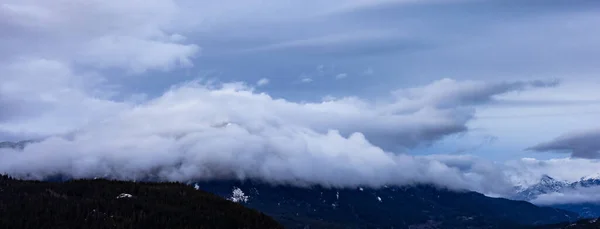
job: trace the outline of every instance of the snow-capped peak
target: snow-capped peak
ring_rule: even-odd
[[[600,180],[600,173],[595,173],[597,174],[594,174],[582,177],[581,178],[582,182],[584,180]]]
[[[526,188],[521,188],[517,189],[518,197],[527,200],[535,199],[538,195],[550,193],[559,192],[565,188],[569,186],[569,182],[557,180],[547,175],[543,175],[537,184],[531,186]]]
[[[555,191],[568,185],[568,182],[564,181],[557,180],[547,175],[543,175],[538,184],[535,185],[533,185],[538,187],[541,186],[549,188]]]
[[[554,184],[558,182],[557,180],[547,175],[542,175],[541,180],[540,178],[540,183],[543,184]]]

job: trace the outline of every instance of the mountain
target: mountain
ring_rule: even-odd
[[[594,219],[586,219],[571,223],[564,223],[534,227],[534,229],[599,229],[600,227],[600,219],[596,218]]]
[[[517,228],[527,225],[538,225],[572,221],[577,219],[579,215],[567,211],[544,207],[539,207],[527,202],[487,197],[478,193],[465,191],[461,192],[453,191],[428,185],[422,185],[402,187],[385,187],[377,189],[362,187],[347,189],[324,188],[316,186],[302,188],[282,185],[274,186],[259,182],[248,181],[244,182],[234,181],[211,181],[194,183],[196,188],[205,190],[261,211],[273,217],[288,228],[443,228],[447,229],[458,228]]]
[[[545,175],[542,177],[538,183],[530,187],[521,189],[516,193],[515,199],[521,200],[532,201],[542,194],[559,193],[563,193],[573,191],[579,188],[583,188],[600,187],[600,174],[583,177],[578,181],[572,182],[559,181],[549,176]],[[600,217],[600,203],[578,203],[574,204],[565,204],[549,205],[552,207],[570,211],[578,213],[583,218],[593,218]]]
[[[600,204],[596,203],[574,203],[572,204],[559,204],[551,205],[550,207],[566,210],[568,211],[575,212],[579,214],[581,218],[587,219],[600,217]]]
[[[516,199],[525,200],[529,201],[534,199],[539,195],[557,192],[560,192],[571,185],[567,182],[557,180],[547,175],[543,175],[539,182],[529,187],[523,189],[517,192]]]
[[[196,190],[187,185],[175,183],[142,183],[102,180],[76,180],[64,182],[47,182],[14,180],[6,176],[0,176],[0,228],[36,229],[43,228],[88,228],[92,229],[125,228],[142,228],[147,229],[182,228],[232,228],[261,229],[265,228],[282,229],[281,225],[270,217],[259,212],[245,207],[204,191]]]
[[[573,182],[570,186],[574,188],[579,187],[600,187],[600,173],[592,175],[583,177],[578,181],[577,182]]]

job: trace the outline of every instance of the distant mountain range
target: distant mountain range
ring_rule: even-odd
[[[197,189],[204,190],[265,213],[288,228],[408,228],[414,229],[439,228],[449,229],[458,228],[529,228],[533,226],[577,221],[581,215],[592,216],[599,212],[591,205],[554,206],[562,209],[537,206],[525,201],[488,197],[479,193],[468,191],[456,191],[440,188],[430,185],[421,185],[398,187],[385,187],[377,188],[359,187],[353,188],[297,187],[281,185],[275,186],[260,181],[204,181],[189,184]],[[548,176],[543,176],[538,184],[528,187],[519,189],[515,198],[523,200],[532,200],[543,194],[558,192],[575,187],[589,187],[600,184],[600,179],[589,177],[573,183],[563,182]],[[7,147],[21,149],[30,141],[13,143],[0,143],[0,147]],[[69,179],[63,176],[56,176],[47,180],[62,181]]]
[[[349,189],[341,189],[317,187],[309,187],[303,188],[287,186],[273,186],[259,182],[219,181],[193,183],[196,188],[208,191],[263,212],[275,218],[287,228],[443,228],[447,229],[458,228],[525,228],[532,225],[541,225],[578,220],[578,215],[574,213],[547,207],[539,207],[527,202],[487,197],[479,193],[466,191],[462,192],[453,191],[428,185],[400,187],[386,187],[375,189],[360,187]]]
[[[537,227],[534,227],[534,229],[599,229],[600,227],[600,221],[597,217],[593,219],[583,219],[576,222],[572,222],[556,224],[552,225],[545,225]]]
[[[526,188],[518,188],[515,198],[521,200],[532,201],[544,194],[559,193],[566,193],[575,191],[580,188],[600,187],[600,174],[583,177],[578,181],[573,182],[569,182],[557,180],[549,176],[544,175],[537,184],[531,186]],[[549,206],[576,212],[582,216],[580,217],[589,218],[600,217],[600,203],[579,203],[575,204],[561,204],[551,205]]]
[[[20,181],[0,175],[0,228],[199,228],[315,228],[384,228],[435,229],[470,228],[553,229],[574,228],[589,229],[598,228],[597,220],[585,220],[575,221],[576,214],[551,208],[538,207],[526,202],[487,197],[473,192],[457,192],[424,185],[408,187],[387,187],[380,189],[359,188],[353,189],[304,188],[284,186],[274,186],[253,182],[218,181],[196,183],[191,186],[174,183],[160,183],[111,181],[102,179],[59,182]],[[243,207],[242,205],[260,210],[271,217]],[[201,189],[221,194],[227,201]]]

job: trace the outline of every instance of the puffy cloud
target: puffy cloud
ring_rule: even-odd
[[[198,53],[199,47],[194,44],[185,44],[185,37],[177,32],[185,28],[178,15],[182,12],[181,6],[170,0],[132,1],[82,1],[65,0],[54,2],[35,0],[16,1],[8,0],[0,4],[0,49],[4,50],[0,62],[0,73],[2,80],[0,87],[0,132],[14,139],[16,134],[29,137],[53,135],[70,131],[95,120],[99,120],[131,106],[138,100],[132,99],[135,95],[121,94],[116,78],[131,73],[142,73],[149,70],[169,70],[175,67],[192,65],[191,59]]]
[[[593,130],[580,131],[568,133],[558,137],[549,142],[541,143],[532,147],[527,149],[539,152],[561,152],[570,153],[572,157],[581,158],[600,158],[600,129],[591,129]]]
[[[71,0],[64,0],[59,3],[36,0],[15,1],[9,0],[0,5],[0,27],[4,32],[0,37],[0,46],[4,51],[4,56],[12,59],[25,57],[32,58],[42,57],[68,63],[75,62],[96,68],[115,68],[124,69],[135,72],[142,72],[149,69],[168,69],[174,66],[182,65],[187,66],[191,65],[191,58],[197,53],[199,48],[193,44],[183,44],[183,35],[172,32],[182,27],[177,17],[181,9],[173,0],[129,1],[100,1],[96,0],[83,2]]]
[[[110,176],[122,179],[154,178],[164,180],[182,180],[222,178],[259,179],[275,183],[289,183],[297,185],[321,184],[327,186],[339,186],[432,183],[453,188],[466,188],[483,192],[502,193],[507,186],[502,176],[489,179],[498,174],[490,164],[475,162],[468,168],[461,165],[460,160],[475,161],[468,158],[459,160],[447,158],[417,157],[394,153],[376,144],[384,137],[386,143],[408,148],[427,143],[448,135],[467,130],[466,124],[472,116],[472,96],[459,96],[451,103],[414,93],[407,97],[397,94],[389,101],[376,103],[353,97],[334,99],[317,103],[300,103],[274,98],[264,93],[259,93],[242,83],[215,85],[193,82],[173,88],[158,98],[133,106],[126,106],[101,120],[95,120],[79,127],[68,135],[52,137],[29,145],[21,152],[4,148],[0,154],[0,172],[31,178],[40,178],[54,174],[66,174],[76,177]],[[453,94],[465,89],[459,81],[442,91]],[[505,93],[515,89],[510,87],[495,93]],[[477,84],[487,89],[487,84]]]
[[[545,194],[540,195],[535,199],[530,202],[540,205],[547,205],[568,204],[591,203],[600,203],[600,187],[580,187],[573,189],[567,189],[567,191],[561,192],[556,192]]]

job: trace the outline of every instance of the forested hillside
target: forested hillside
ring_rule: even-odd
[[[65,228],[87,228],[91,229],[114,228],[136,228],[145,229],[158,228],[162,229],[193,228],[236,228],[253,229],[284,228],[268,216],[217,196],[182,184],[174,183],[137,183],[120,181],[98,180],[76,180],[60,183],[15,180],[5,176],[0,176],[0,228],[38,229],[43,228],[61,229]]]
[[[600,220],[598,219],[584,219],[577,222],[571,223],[564,223],[549,225],[537,227],[534,229],[600,229]]]

